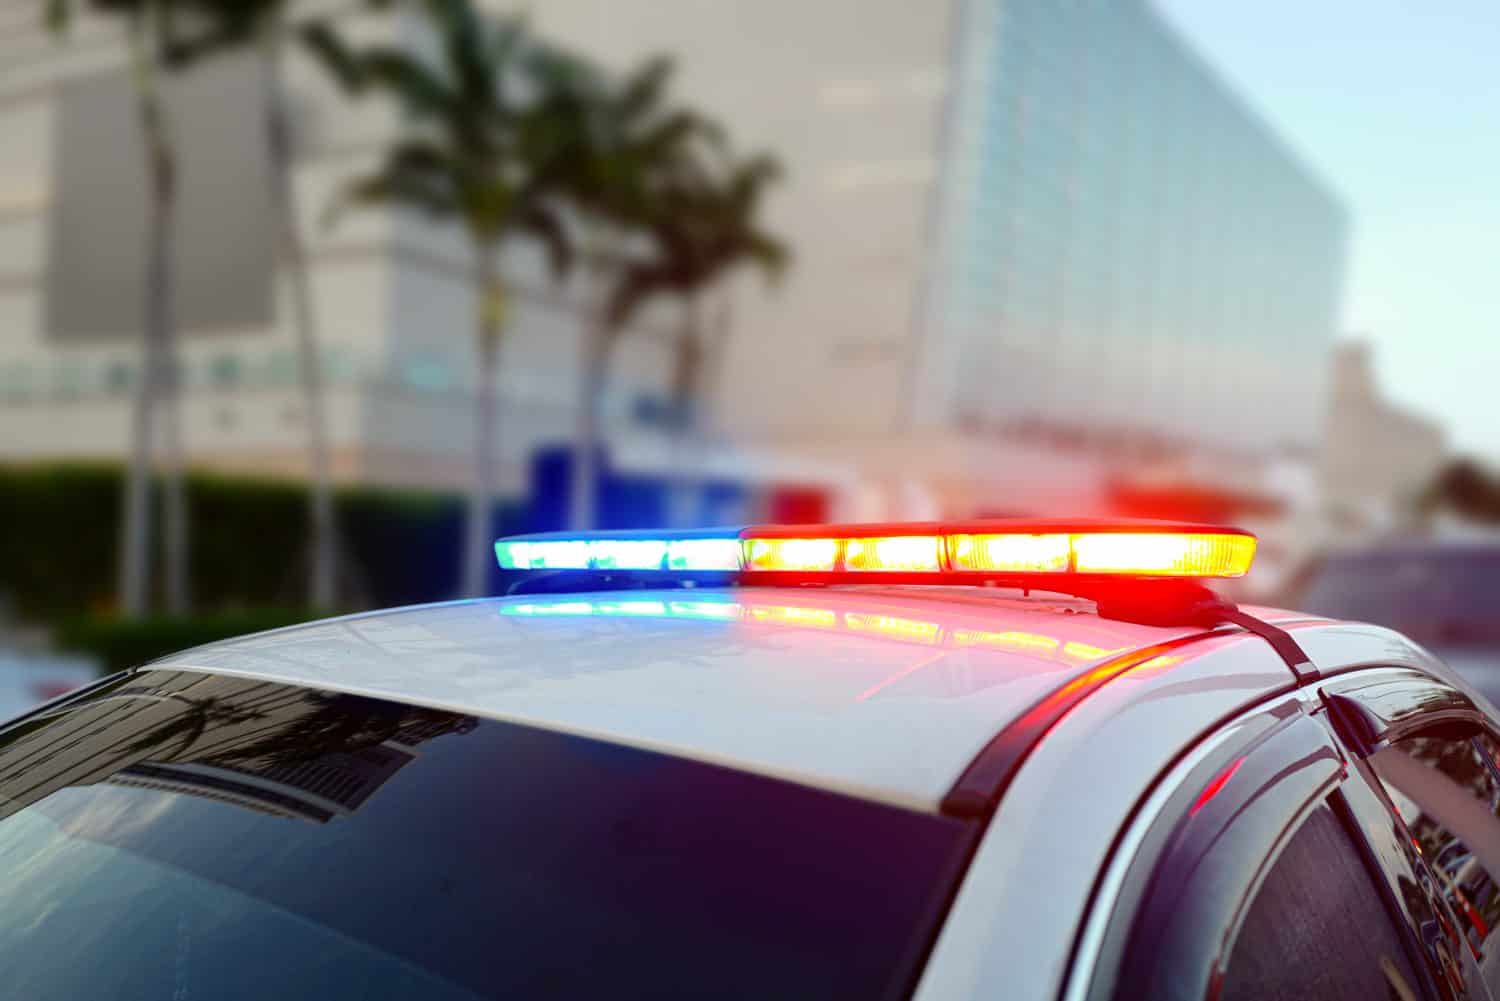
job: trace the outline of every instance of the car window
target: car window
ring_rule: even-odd
[[[1368,872],[1341,821],[1327,805],[1319,805],[1287,843],[1256,893],[1235,941],[1219,996],[1226,1001],[1294,1001],[1326,999],[1410,1001],[1421,996],[1396,927],[1392,924]]]
[[[148,672],[56,716],[25,721],[0,734],[0,958],[7,998],[127,1001],[170,998],[261,999],[698,998],[879,997],[902,993],[919,964],[965,860],[971,829],[966,823],[609,743],[398,703],[190,672]]]
[[[1289,603],[1303,611],[1337,618],[1371,622],[1396,629],[1419,641],[1441,645],[1500,644],[1500,608],[1494,595],[1500,594],[1500,548],[1489,550],[1447,549],[1353,553],[1326,557],[1310,570],[1301,586],[1295,588]]]
[[[1478,959],[1482,975],[1492,992],[1500,991],[1500,887],[1495,877],[1500,871],[1500,770],[1497,766],[1497,744],[1485,734],[1465,738],[1428,735],[1404,739],[1375,753],[1370,761],[1410,831]]]

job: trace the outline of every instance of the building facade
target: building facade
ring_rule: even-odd
[[[1340,344],[1335,355],[1321,466],[1323,498],[1338,527],[1349,534],[1386,530],[1413,517],[1421,494],[1432,485],[1448,456],[1446,435],[1440,424],[1399,407],[1383,395],[1376,378],[1370,344],[1353,341]]]
[[[0,460],[118,458],[129,449],[131,399],[138,379],[146,194],[143,158],[122,26],[111,19],[82,17],[65,39],[52,38],[31,6],[0,21],[0,180]],[[333,470],[337,479],[414,486],[459,486],[470,478],[477,319],[471,254],[460,232],[399,211],[376,209],[329,214],[341,186],[374,164],[399,127],[393,112],[377,101],[349,101],[311,60],[290,47],[281,83],[291,110],[297,223],[305,249],[326,397]],[[266,69],[251,55],[222,58],[164,80],[166,119],[179,162],[175,242],[182,426],[189,461],[196,466],[297,477],[308,470],[306,424],[286,266],[277,253],[265,138]],[[503,260],[515,294],[500,372],[500,487],[511,494],[524,489],[530,454],[571,436],[580,394],[579,361],[585,289],[552,281],[539,255],[523,246]],[[654,430],[633,415],[666,391],[671,331],[648,317],[616,358],[607,413],[622,425]],[[337,25],[352,41],[420,48],[424,30],[413,16],[376,16],[336,4]]]
[[[650,416],[667,383],[674,311],[654,311],[620,345],[607,413],[613,443],[662,467],[710,454],[729,466],[874,493],[858,514],[1027,509],[994,442],[1037,432],[1112,431],[1242,447],[1317,440],[1348,226],[1332,196],[1173,34],[1144,0],[819,0],[649,0],[550,0],[525,5],[533,29],[622,70],[658,52],[677,57],[675,92],[725,123],[737,149],[773,151],[786,173],[767,203],[765,224],[792,248],[792,267],[779,283],[741,275],[711,297],[710,312],[727,324],[703,385],[709,448],[687,453]],[[139,210],[141,180],[128,181],[129,133],[102,129],[130,111],[119,27],[88,21],[60,46],[26,9],[0,23],[0,282],[0,459],[124,454],[138,327],[120,285],[141,222],[106,218]],[[293,100],[301,229],[308,245],[338,476],[417,485],[463,482],[469,467],[475,309],[469,256],[459,234],[397,212],[368,212],[325,226],[323,213],[342,181],[373,161],[398,125],[378,104],[345,101],[312,64],[293,58],[285,82]],[[253,62],[176,82],[184,179],[180,265],[201,291],[232,277],[239,295],[200,293],[181,303],[187,448],[194,463],[299,474],[305,467],[304,428],[285,282],[256,201],[266,180],[255,101],[265,84]],[[502,355],[501,476],[505,490],[521,490],[533,449],[568,439],[575,421],[584,287],[552,285],[537,258],[520,251],[506,261],[520,298]],[[409,18],[371,18],[337,9],[349,34],[421,48],[422,30]],[[922,483],[951,485],[905,504],[890,498],[912,492],[904,458],[920,457]],[[1067,460],[1070,486],[1106,475],[1108,459]]]
[[[1006,428],[1033,424],[1125,429],[1173,439],[1254,448],[1277,443],[1313,444],[1319,436],[1329,354],[1338,317],[1349,221],[1337,199],[1146,3],[1117,0],[971,0],[963,5],[953,64],[955,88],[942,177],[936,267],[930,272],[917,401],[919,420]]]
[[[938,432],[1022,435],[1039,430],[1097,431],[1251,450],[1319,441],[1350,225],[1342,203],[1144,0],[958,0],[937,4],[843,1],[742,5],[675,0],[628,6],[603,0],[555,0],[534,11],[539,24],[609,62],[626,65],[653,52],[680,52],[683,88],[729,122],[745,145],[773,149],[788,163],[788,180],[771,207],[774,227],[788,235],[797,263],[770,295],[739,287],[731,371],[755,374],[756,394],[722,393],[716,408],[723,423],[801,438]]]

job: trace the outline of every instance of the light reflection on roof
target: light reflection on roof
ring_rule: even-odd
[[[1020,597],[976,588],[893,587],[684,589],[518,596],[367,613],[224,641],[179,654],[156,665],[310,686],[593,737],[731,766],[918,809],[935,809],[953,782],[995,734],[1044,698],[1109,662],[1113,651],[1142,649],[1192,636],[1197,629],[1156,627],[1099,618],[1089,603],[1062,597]],[[1286,668],[1259,642],[1245,644],[1249,674],[1233,682],[1252,697],[1286,683]],[[1160,659],[1125,674],[1130,679],[1168,668]],[[1198,647],[1170,654],[1194,660]]]
[[[654,618],[712,620],[827,630],[836,629],[929,646],[994,648],[1067,664],[1080,665],[1104,659],[1130,648],[1122,647],[1107,648],[1036,632],[1011,629],[1002,631],[946,627],[938,622],[884,614],[844,611],[811,605],[716,599],[685,601],[607,600],[524,602],[498,605],[501,615],[532,617],[587,615],[605,617],[645,616]]]

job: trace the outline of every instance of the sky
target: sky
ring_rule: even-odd
[[[1455,449],[1500,461],[1500,184],[1500,3],[1495,0],[1442,0],[1436,3],[1381,0],[1152,0],[1158,8],[1343,200],[1352,218],[1350,262],[1340,336],[1365,338],[1375,346],[1378,378],[1386,395],[1401,405],[1444,422]]]

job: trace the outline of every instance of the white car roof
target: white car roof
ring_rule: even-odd
[[[654,749],[922,810],[934,810],[967,766],[998,732],[1050,693],[1116,656],[1201,632],[1191,627],[1164,628],[1100,619],[1086,601],[965,588],[751,588],[531,596],[458,602],[350,616],[224,641],[165,658],[150,666],[232,674],[388,698]],[[1191,657],[1191,645],[1173,653]]]

